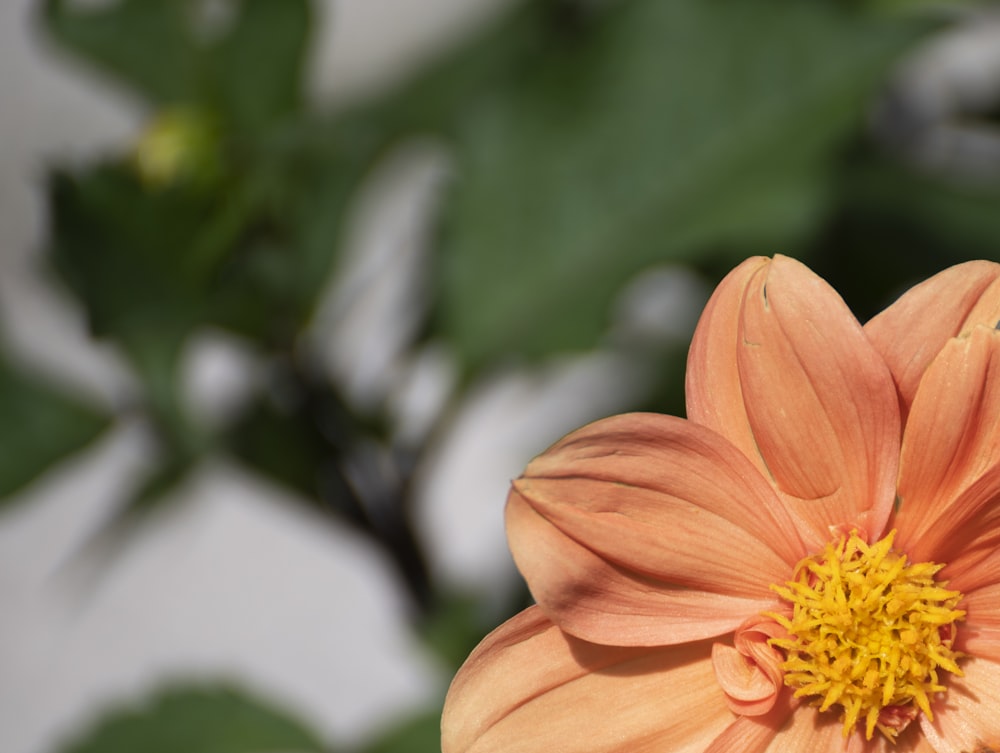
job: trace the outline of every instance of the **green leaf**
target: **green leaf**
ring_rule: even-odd
[[[60,749],[60,753],[263,753],[322,752],[324,748],[317,734],[292,714],[237,689],[225,687],[176,687],[163,692],[140,709],[122,709],[110,714],[76,742]]]
[[[209,196],[180,189],[148,191],[124,168],[109,166],[78,175],[57,171],[50,180],[51,228],[50,249],[53,262],[74,293],[85,305],[93,332],[99,336],[132,336],[177,338],[201,318],[202,296],[211,269],[202,259],[219,257],[227,239],[216,239],[211,232],[218,208]]]
[[[346,459],[359,444],[371,440],[370,427],[362,426],[337,393],[322,383],[305,383],[297,374],[276,369],[272,375],[271,394],[262,396],[245,410],[224,437],[224,446],[248,467],[300,494],[303,501],[325,514],[337,514],[356,524],[362,523],[366,515],[356,494],[349,486],[343,470]],[[394,510],[379,510],[384,517],[394,514]]]
[[[10,495],[27,484],[54,463],[79,450],[96,437],[108,424],[108,419],[95,410],[74,399],[57,389],[45,385],[36,378],[20,373],[0,358],[0,492],[0,506],[10,501]]]
[[[485,610],[481,599],[474,595],[447,592],[442,589],[436,593],[435,608],[420,625],[419,633],[425,645],[437,656],[444,660],[449,668],[456,671],[488,631],[484,614]],[[490,626],[498,623],[494,618]]]
[[[157,191],[147,190],[122,166],[107,166],[79,175],[57,172],[50,181],[51,225],[49,244],[50,261],[83,305],[93,334],[113,340],[123,349],[144,386],[145,403],[171,452],[193,453],[205,441],[185,414],[178,394],[177,371],[186,338],[207,316],[215,266],[232,245],[231,231],[219,233],[219,224],[227,221],[212,195],[179,187]]]
[[[492,629],[534,603],[522,580],[510,592],[508,597],[497,603],[495,599],[485,599],[482,594],[464,593],[441,587],[436,589],[431,607],[417,626],[417,631],[425,646],[429,649],[453,671],[457,671],[473,650]]]
[[[462,40],[388,94],[351,112],[350,116],[362,119],[367,130],[382,131],[385,139],[416,132],[452,132],[457,114],[497,88],[507,88],[530,76],[539,57],[559,33],[557,28],[562,22],[558,9],[570,4],[561,0],[534,0],[517,3],[494,23]]]
[[[946,19],[950,16],[954,17],[961,12],[967,11],[976,5],[975,0],[856,0],[853,4],[875,13],[906,15],[923,15],[927,17]]]
[[[872,159],[863,165],[853,165],[846,172],[842,190],[844,209],[860,221],[879,222],[885,227],[909,228],[914,240],[922,238],[923,244],[939,248],[944,260],[951,263],[968,258],[997,258],[1000,254],[1000,223],[997,212],[1000,201],[1000,175],[989,182],[981,179],[964,181],[921,173],[903,166]]]
[[[279,410],[269,401],[260,401],[251,406],[234,426],[228,436],[226,444],[239,459],[261,474],[294,490],[319,506],[325,491],[323,480],[338,477],[335,466],[338,459],[336,449],[322,431],[316,418],[301,411],[286,413]]]
[[[362,753],[440,753],[440,709],[434,709],[406,719],[381,735],[372,743],[362,748]]]
[[[93,334],[121,343],[144,381],[150,399],[162,409],[160,419],[174,421],[176,363],[187,337],[196,327],[208,324],[224,327],[254,339],[267,351],[287,352],[307,322],[323,290],[342,238],[342,219],[352,193],[372,156],[373,143],[363,138],[347,142],[324,123],[285,129],[280,137],[262,141],[242,169],[240,179],[205,184],[183,183],[157,188],[147,187],[125,164],[113,164],[75,173],[57,170],[50,178],[51,229],[48,245],[49,260],[85,308]]]
[[[199,85],[199,61],[198,46],[191,32],[189,15],[191,3],[177,0],[121,0],[99,8],[86,8],[66,0],[45,0],[41,7],[41,20],[54,39],[66,48],[89,61],[108,75],[129,86],[154,103],[159,105],[195,100]]]
[[[216,269],[209,308],[212,323],[288,349],[302,327],[307,323],[326,285],[342,244],[344,219],[353,193],[373,160],[381,142],[370,133],[355,134],[341,124],[303,119],[294,128],[282,129],[280,136],[261,143],[236,190],[229,204],[243,207],[232,215],[241,226],[237,244]]]
[[[124,165],[107,165],[81,173],[54,172],[49,190],[52,217],[49,246],[52,262],[77,297],[84,303],[94,334],[123,339],[165,338],[178,343],[197,324],[210,322],[287,347],[315,306],[340,243],[342,220],[350,195],[365,169],[365,152],[344,152],[326,134],[322,140],[309,128],[290,132],[287,143],[261,148],[244,168],[241,180],[210,186],[184,183],[159,189],[148,188]]]
[[[965,181],[918,171],[862,151],[842,170],[837,209],[826,233],[810,248],[809,265],[835,287],[862,321],[878,313],[906,288],[954,264],[973,259],[1000,260],[1000,224],[996,208],[1000,205],[1000,179]]]
[[[216,39],[197,19],[205,0],[119,0],[98,8],[86,8],[61,0],[46,0],[41,7],[41,21],[56,41],[156,106],[179,105],[202,108],[224,116],[224,120],[238,132],[256,133],[295,110],[300,103],[311,15],[310,0],[233,0],[233,18]]]
[[[309,0],[243,0],[240,11],[228,33],[212,49],[211,62],[217,85],[220,107],[241,130],[258,131],[297,109],[301,98],[305,58],[311,14]]]
[[[827,3],[791,3],[780,0],[639,0],[617,3],[580,24],[576,32],[554,40],[523,75],[469,98],[457,115],[458,173],[445,221],[441,262],[440,323],[468,364],[477,365],[509,352],[537,357],[555,350],[591,347],[604,329],[606,309],[621,284],[646,265],[664,261],[689,261],[707,252],[742,256],[749,249],[768,253],[795,245],[823,217],[828,198],[828,164],[842,141],[858,127],[867,95],[917,33],[912,25],[880,23]]]

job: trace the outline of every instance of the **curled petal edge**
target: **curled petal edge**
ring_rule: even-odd
[[[712,660],[717,679],[726,696],[726,701],[731,711],[742,716],[759,716],[770,712],[782,692],[784,676],[781,653],[767,643],[771,638],[787,636],[787,631],[772,619],[756,615],[739,627],[735,633],[732,646],[722,643],[713,643]]]

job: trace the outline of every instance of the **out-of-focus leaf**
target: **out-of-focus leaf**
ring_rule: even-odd
[[[533,600],[526,586],[518,578],[518,583],[501,603],[496,603],[495,594],[491,598],[439,588],[435,594],[432,608],[418,625],[418,631],[425,644],[440,658],[451,671],[456,671],[484,636],[500,624],[532,604]]]
[[[731,0],[637,0],[611,4],[575,34],[554,41],[527,74],[470,96],[457,114],[458,170],[441,253],[442,325],[468,363],[477,364],[504,352],[538,356],[554,350],[592,346],[604,327],[606,306],[621,283],[651,261],[688,260],[698,253],[739,245],[767,252],[788,247],[814,226],[827,206],[826,166],[835,149],[859,122],[865,99],[890,64],[917,34],[912,26],[876,22],[828,3],[746,2]]]
[[[470,595],[443,593],[438,592],[436,607],[420,626],[420,634],[425,644],[453,670],[456,670],[484,636],[486,626],[482,606],[482,600]],[[492,625],[496,625],[496,620],[492,620]]]
[[[1000,201],[1000,176],[990,182],[980,180],[967,182],[924,174],[873,159],[862,166],[855,165],[849,168],[843,187],[843,201],[848,211],[859,216],[880,217],[887,223],[912,225],[918,235],[932,234],[934,242],[954,259],[969,258],[971,254],[983,259],[1000,257],[1000,223],[997,212]]]
[[[307,122],[262,146],[239,186],[244,198],[232,197],[234,225],[239,224],[238,243],[216,270],[210,304],[210,320],[214,323],[252,337],[287,348],[310,317],[336,261],[343,238],[344,218],[352,193],[366,171],[379,143],[368,134],[358,140],[327,123]]]
[[[406,719],[380,736],[372,743],[363,747],[361,753],[440,753],[440,709],[434,709]]]
[[[214,36],[199,21],[204,0],[118,0],[98,8],[87,8],[62,0],[45,0],[41,7],[41,21],[56,41],[156,106],[179,105],[202,108],[222,115],[226,126],[233,127],[237,133],[257,133],[297,108],[300,101],[311,10],[310,0],[240,0],[232,4],[233,16],[228,26]]]
[[[975,0],[856,0],[849,4],[865,8],[871,12],[887,14],[908,15],[922,15],[930,17],[945,17],[968,9],[976,5]]]
[[[157,337],[179,342],[196,324],[211,323],[287,348],[309,317],[323,289],[341,241],[343,218],[352,191],[362,176],[375,144],[366,143],[348,152],[339,140],[313,126],[290,132],[282,143],[261,147],[252,163],[241,167],[241,180],[215,187],[184,183],[156,190],[147,187],[123,165],[105,165],[83,173],[55,172],[50,181],[51,224],[50,251],[53,263],[86,310],[95,335],[124,339]]]
[[[810,264],[841,293],[862,321],[881,310],[906,288],[955,263],[979,258],[1000,261],[1000,223],[996,207],[1000,206],[1000,181],[967,183],[921,173],[866,155],[845,166],[839,188],[839,204],[828,229],[810,251]]]
[[[141,709],[123,709],[110,714],[76,742],[60,749],[60,753],[211,753],[321,753],[326,750],[315,732],[292,714],[239,690],[225,687],[178,687],[163,692]]]
[[[218,209],[212,197],[179,189],[147,192],[130,173],[119,167],[105,167],[83,174],[54,173],[50,183],[51,225],[50,251],[54,265],[86,308],[92,330],[99,336],[131,336],[134,331],[145,337],[177,338],[202,317],[203,295],[211,269],[203,258],[217,258],[226,239],[215,239],[211,233]]]
[[[630,354],[637,363],[642,363],[652,376],[650,393],[643,398],[641,405],[635,406],[636,409],[682,416],[686,414],[685,387],[686,356],[688,348],[688,342],[671,344],[666,347],[654,348],[647,347],[641,352]]]
[[[200,61],[198,48],[191,33],[189,15],[191,3],[177,0],[119,0],[103,7],[89,8],[63,0],[46,0],[41,7],[41,17],[47,29],[63,46],[93,63],[111,77],[135,89],[153,102],[160,105],[195,100],[198,91]]]
[[[370,439],[368,432],[348,410],[336,394],[324,385],[307,386],[300,381],[278,373],[270,394],[253,403],[231,427],[224,439],[225,447],[247,466],[301,495],[303,500],[325,514],[336,514],[341,520],[369,530],[373,523],[362,499],[347,477],[347,468],[356,449]],[[384,512],[394,516],[401,514],[397,508]]]
[[[410,133],[451,132],[456,119],[466,107],[475,106],[479,98],[501,88],[506,88],[531,75],[540,57],[554,40],[558,41],[562,35],[561,26],[569,19],[563,15],[573,3],[562,0],[532,0],[517,3],[492,23],[442,54],[401,86],[349,115],[362,120],[364,129],[387,132],[390,137]]]
[[[9,501],[10,495],[28,483],[52,464],[80,449],[99,434],[109,424],[106,417],[65,394],[17,371],[0,359],[0,447],[4,448],[0,454],[0,506]]]
[[[329,488],[341,477],[335,465],[339,458],[337,450],[324,435],[315,418],[300,410],[285,412],[279,410],[269,401],[262,401],[252,406],[232,428],[227,443],[233,453],[248,466],[319,505],[319,500],[329,495],[334,499],[350,497],[347,493],[330,494],[336,490]]]
[[[205,443],[198,427],[186,417],[178,391],[178,366],[186,338],[208,315],[216,266],[232,245],[232,230],[226,227],[226,212],[212,195],[183,186],[154,191],[146,190],[131,173],[120,166],[106,166],[78,175],[55,173],[50,181],[51,225],[49,244],[50,261],[84,307],[93,334],[114,340],[123,348],[144,387],[143,400],[170,455],[192,456]]]
[[[295,110],[300,101],[307,40],[311,16],[309,0],[243,0],[240,11],[229,31],[211,51],[211,60],[221,109],[228,114],[241,130],[257,131]]]

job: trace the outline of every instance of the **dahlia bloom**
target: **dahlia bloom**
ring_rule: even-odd
[[[823,753],[830,752],[982,753],[1000,749],[1000,320],[1000,265],[979,261],[953,267],[917,286],[863,327],[829,285],[792,258],[750,258],[725,278],[707,305],[694,336],[687,365],[687,420],[658,414],[631,414],[600,420],[568,435],[529,464],[510,492],[505,513],[510,547],[536,603],[486,637],[458,672],[448,693],[442,720],[443,753]]]

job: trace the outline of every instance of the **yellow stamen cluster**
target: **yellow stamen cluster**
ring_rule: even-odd
[[[880,713],[888,707],[905,707],[913,704],[931,720],[930,696],[945,690],[939,679],[939,669],[961,676],[957,661],[961,655],[953,649],[954,623],[966,614],[956,607],[962,595],[935,581],[933,576],[944,566],[932,563],[909,564],[906,555],[892,550],[895,531],[871,546],[854,532],[827,546],[823,554],[805,559],[798,565],[795,580],[772,588],[793,607],[791,617],[770,613],[789,633],[787,638],[774,638],[769,643],[785,652],[785,684],[796,689],[795,697],[817,696],[814,702],[823,712],[838,703],[843,709],[843,731],[846,738],[860,720],[864,719],[866,738],[870,740],[876,727],[892,741],[899,730],[880,722]]]

